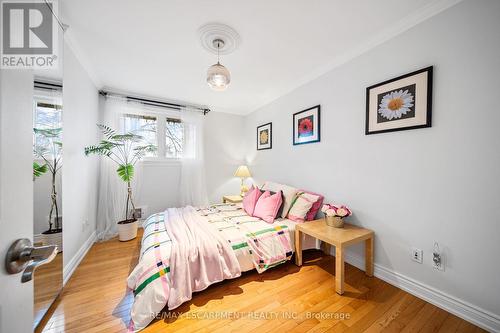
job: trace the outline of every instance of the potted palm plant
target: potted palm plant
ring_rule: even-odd
[[[137,234],[137,220],[134,215],[135,207],[132,194],[131,182],[133,178],[135,164],[145,156],[147,152],[152,152],[156,150],[156,146],[151,144],[146,143],[145,139],[141,136],[133,133],[119,134],[111,128],[105,125],[97,124],[105,138],[99,144],[85,147],[85,155],[95,154],[109,158],[118,165],[117,174],[127,185],[127,195],[125,207],[125,219],[118,222],[119,241],[125,241],[130,240],[135,238]]]
[[[62,232],[61,219],[57,200],[58,196],[56,184],[57,175],[62,166],[62,145],[60,137],[63,128],[34,128],[35,141],[39,143],[35,145],[34,150],[35,156],[43,161],[43,165],[33,161],[33,180],[50,171],[51,179],[51,205],[48,217],[49,230],[42,232],[44,242],[50,244],[58,245],[58,248],[62,250]]]

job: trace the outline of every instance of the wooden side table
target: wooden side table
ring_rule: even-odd
[[[374,264],[373,260],[374,256],[373,240],[374,232],[370,230],[349,224],[345,224],[343,228],[336,228],[326,225],[324,218],[317,220],[296,225],[295,234],[296,262],[298,266],[302,266],[302,234],[306,234],[316,238],[329,244],[335,246],[335,289],[338,294],[344,294],[344,251],[347,246],[365,241],[365,273],[369,276],[373,276]]]
[[[238,203],[242,202],[243,198],[239,195],[224,195],[222,199],[222,203]]]

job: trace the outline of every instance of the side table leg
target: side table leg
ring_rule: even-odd
[[[302,264],[302,236],[301,232],[297,229],[295,231],[295,257],[296,265],[301,266]]]
[[[335,288],[337,293],[341,295],[344,293],[344,255],[343,250],[341,246],[336,246],[335,249]]]
[[[374,270],[374,251],[373,236],[365,240],[365,272],[367,276],[373,276]]]

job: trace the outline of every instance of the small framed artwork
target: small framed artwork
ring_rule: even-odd
[[[372,86],[367,88],[366,93],[366,116],[365,135],[388,132],[428,127],[431,127],[432,103],[432,85],[433,67],[431,66]]]
[[[272,123],[266,123],[268,124],[264,124],[257,127],[257,150],[261,150],[270,149],[272,148]]]
[[[312,143],[320,141],[320,105],[318,105],[307,109],[293,114],[293,144],[295,145]]]

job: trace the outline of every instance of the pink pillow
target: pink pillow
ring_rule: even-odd
[[[269,191],[265,191],[260,197],[257,202],[255,208],[253,216],[258,217],[268,223],[273,223],[277,215],[279,209],[282,203],[282,195],[281,190],[274,194],[272,196]]]
[[[256,204],[258,200],[262,193],[258,188],[253,187],[253,184],[252,186],[245,196],[242,201],[243,207],[243,208],[248,215],[253,216]]]
[[[324,200],[324,196],[321,195],[316,193],[304,190],[299,190],[299,192],[304,192],[310,194],[315,195],[319,197],[317,201],[315,202],[307,213],[305,219],[306,221],[310,221],[315,219],[316,215],[322,206],[323,200]]]

